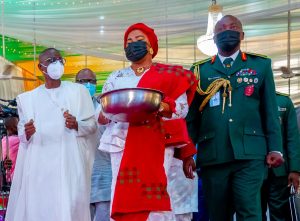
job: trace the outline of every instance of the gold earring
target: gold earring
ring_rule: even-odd
[[[149,48],[149,52],[152,56],[154,52],[152,48]]]

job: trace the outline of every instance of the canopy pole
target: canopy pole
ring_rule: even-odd
[[[88,58],[87,59],[87,54],[85,54],[85,68],[87,68]]]
[[[288,0],[289,9],[288,12],[288,18],[287,35],[287,69],[290,70],[290,62],[291,44],[290,40],[291,36],[291,26],[290,28],[291,24],[290,25],[291,21],[291,17],[290,4],[290,0]],[[289,77],[288,80],[288,94],[291,95],[291,82]]]
[[[5,42],[4,27],[4,0],[2,0],[1,5],[2,10],[1,17],[1,22],[2,20],[1,24],[2,38],[2,51],[4,59],[6,57],[5,50]]]
[[[196,58],[197,56],[196,52],[197,48],[196,49],[196,44],[194,43],[193,46],[193,63],[195,63],[197,58]],[[195,7],[193,7],[193,20],[197,19],[195,17],[196,10],[194,10],[198,7],[196,7],[196,3],[195,2]],[[192,42],[196,42],[197,42],[196,35],[196,33],[194,29],[193,37],[194,41]]]
[[[33,48],[34,56],[33,54],[34,64],[34,77],[36,80],[36,86],[38,86],[38,81],[36,71],[37,71],[36,68],[36,26],[35,28],[36,22],[36,13],[35,15],[36,7],[36,3],[34,0],[33,5],[33,14],[34,12],[33,17]]]
[[[169,61],[169,59],[168,52],[169,52],[168,48],[169,44],[168,46],[168,39],[169,41],[168,36],[168,27],[167,23],[168,19],[168,2],[169,1],[165,0],[165,25],[166,31],[165,29],[166,35],[166,42],[165,40],[166,46],[166,56],[165,54],[166,58],[166,63],[170,62]]]

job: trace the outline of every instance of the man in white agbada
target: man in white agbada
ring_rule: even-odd
[[[21,94],[17,98],[20,121],[18,127],[18,131],[20,138],[19,154],[17,160],[14,178],[9,199],[6,221],[90,221],[90,191],[91,169],[94,151],[88,148],[93,147],[88,144],[87,135],[96,132],[97,126],[94,116],[94,108],[88,91],[84,86],[69,82],[64,82],[60,80],[64,70],[64,60],[56,49],[50,48],[42,52],[39,57],[39,67],[45,78],[45,84],[29,92]]]

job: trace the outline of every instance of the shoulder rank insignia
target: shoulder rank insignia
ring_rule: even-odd
[[[245,54],[252,55],[252,56],[256,56],[264,58],[268,58],[268,56],[266,55],[260,54],[249,52],[245,52]]]
[[[281,92],[276,91],[277,96],[278,95],[285,96],[289,97],[289,95]]]
[[[245,52],[243,52],[242,51],[241,56],[242,61],[246,61],[247,60],[247,56]]]
[[[214,55],[211,59],[211,64],[213,64],[214,63],[216,59],[216,55]]]
[[[201,65],[202,64],[208,62],[206,61],[214,60],[212,59],[216,56],[213,56],[213,57],[202,60],[197,62],[192,65],[193,66]]]

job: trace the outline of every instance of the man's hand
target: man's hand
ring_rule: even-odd
[[[78,122],[77,122],[75,117],[68,113],[70,112],[66,111],[65,111],[63,115],[66,120],[65,122],[65,126],[69,129],[76,129],[74,130],[78,131]]]
[[[187,178],[192,179],[195,177],[193,173],[194,170],[195,172],[196,166],[194,160],[192,157],[189,157],[183,160],[183,169],[184,173]]]
[[[27,142],[36,131],[34,124],[34,120],[33,122],[32,118],[29,122],[24,125],[26,138],[27,140]]]
[[[280,153],[274,152],[270,152],[267,156],[266,160],[269,167],[270,168],[275,168],[279,166],[284,163],[284,160]]]
[[[4,163],[4,167],[7,171],[7,169],[11,169],[12,168],[12,164],[13,164],[11,159],[9,159],[5,158]]]
[[[292,184],[294,187],[295,191],[297,191],[299,187],[299,180],[300,174],[297,172],[290,172],[288,178],[288,186],[290,187]]]

